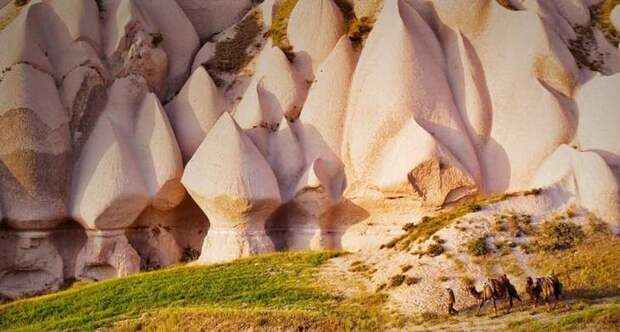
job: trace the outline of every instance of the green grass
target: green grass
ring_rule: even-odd
[[[550,319],[542,321],[529,319],[510,323],[508,327],[513,331],[543,332],[544,331],[577,331],[581,330],[598,331],[617,331],[620,324],[620,303],[612,303],[610,304],[596,305],[588,307],[584,309],[562,315],[556,319]]]
[[[375,327],[385,320],[381,307],[356,309],[360,303],[369,300],[363,296],[354,300],[345,300],[317,284],[317,272],[319,266],[338,254],[332,252],[280,253],[238,260],[232,263],[199,267],[178,267],[80,286],[54,294],[15,302],[0,306],[0,330],[40,331],[63,330],[90,330],[113,326],[121,328],[141,317],[140,324],[159,321],[171,322],[181,318],[181,312],[197,310],[196,315],[231,316],[243,317],[258,312],[268,312],[282,319],[288,317],[297,320],[322,316],[331,324]]]

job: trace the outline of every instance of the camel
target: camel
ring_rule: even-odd
[[[562,291],[563,286],[558,277],[553,274],[546,277],[539,277],[534,281],[530,276],[526,280],[526,290],[531,300],[534,304],[536,306],[541,300],[545,302],[548,307],[553,296],[556,302],[559,301]]]
[[[497,311],[496,300],[508,298],[509,304],[508,313],[513,308],[513,299],[518,299],[521,303],[521,299],[518,294],[515,287],[511,284],[507,276],[504,275],[498,279],[494,279],[490,278],[483,286],[483,288],[480,292],[476,290],[475,286],[470,286],[468,289],[471,295],[480,301],[479,307],[477,313],[478,316],[482,308],[487,301],[491,300],[493,304],[495,315],[497,315]]]

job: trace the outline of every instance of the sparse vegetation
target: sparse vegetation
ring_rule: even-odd
[[[532,259],[533,266],[538,269],[541,273],[546,274],[553,272],[560,277],[563,281],[568,292],[576,296],[591,297],[611,296],[620,295],[620,261],[617,256],[620,251],[620,237],[606,233],[597,233],[583,239],[573,247],[565,250],[548,252],[544,251],[539,252]]]
[[[188,246],[183,249],[181,260],[182,263],[188,263],[194,261],[196,261],[200,256],[200,251],[197,250],[189,246]]]
[[[513,211],[506,211],[496,216],[495,217],[495,223],[493,226],[493,231],[500,233],[508,233],[514,237],[520,237],[524,235],[528,235],[533,232],[532,219],[531,215],[525,214],[518,214]]]
[[[409,286],[419,283],[421,280],[421,278],[415,277],[406,277],[405,282],[405,284]]]
[[[365,264],[361,261],[354,261],[350,266],[349,271],[352,272],[356,272],[361,273],[366,272],[370,270],[370,267],[366,264]]]
[[[562,221],[552,220],[550,221],[546,221],[541,225],[541,229],[537,237],[537,247],[542,250],[547,251],[553,251],[569,249],[573,247],[586,236],[580,226],[570,221]]]
[[[513,331],[543,332],[548,331],[616,331],[618,326],[620,326],[620,303],[612,303],[610,304],[597,305],[584,308],[580,308],[575,312],[571,312],[567,314],[556,314],[553,316],[561,316],[558,318],[545,320],[533,319],[515,321],[508,324],[508,328]]]
[[[256,38],[263,29],[260,11],[254,11],[246,16],[235,28],[236,32],[233,38],[227,40],[219,41],[216,45],[214,57],[202,64],[209,73],[217,86],[223,86],[224,80],[220,77],[225,73],[237,73],[247,65],[251,61],[252,57],[247,51],[252,47],[256,47]]]
[[[487,240],[486,236],[485,236],[470,240],[466,243],[466,252],[471,255],[474,256],[482,256],[486,255],[491,252],[487,244]]]
[[[590,7],[590,12],[592,20],[593,25],[601,30],[609,41],[613,44],[617,46],[620,42],[620,33],[615,27],[611,21],[610,17],[611,13],[616,6],[620,5],[620,0],[604,0],[599,3]]]
[[[411,265],[404,265],[402,266],[401,267],[401,271],[404,273],[410,270],[413,266]]]
[[[288,41],[287,32],[289,17],[294,8],[297,3],[297,0],[285,0],[280,2],[275,13],[274,12],[271,29],[267,32],[267,36],[272,38],[273,46],[281,48],[290,60],[294,57],[292,51],[292,47]]]
[[[402,274],[398,274],[391,277],[389,281],[389,287],[392,288],[398,287],[402,285],[405,281],[406,277]]]
[[[427,255],[430,257],[435,257],[441,255],[445,250],[443,246],[441,244],[437,243],[433,243],[429,245],[425,253]]]
[[[526,195],[526,192],[512,193],[491,196],[482,198],[480,197],[465,199],[453,208],[447,209],[434,216],[425,216],[416,224],[408,223],[403,226],[403,230],[407,233],[393,239],[389,242],[380,246],[380,249],[384,249],[409,250],[411,245],[416,242],[421,243],[427,240],[440,230],[450,225],[458,219],[469,214],[481,211],[485,206],[497,203],[505,200],[509,198]]]
[[[151,33],[150,35],[152,39],[151,38],[151,43],[152,47],[156,48],[160,46],[162,43],[164,39],[163,35],[161,33],[157,32],[158,33]]]
[[[6,5],[0,12],[0,31],[4,30],[14,19],[18,16],[22,9],[22,6],[16,6]]]

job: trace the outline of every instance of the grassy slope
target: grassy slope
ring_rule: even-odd
[[[383,300],[373,295],[350,302],[319,286],[316,281],[317,268],[336,253],[327,252],[315,253],[281,253],[239,260],[232,263],[202,267],[176,267],[88,285],[78,286],[63,292],[0,306],[0,330],[25,330],[29,331],[52,330],[91,330],[101,327],[112,327],[118,330],[136,330],[136,325],[156,327],[170,325],[185,330],[199,329],[209,324],[205,317],[213,317],[212,322],[232,321],[251,322],[248,317],[256,318],[255,325],[276,324],[287,327],[293,324],[312,325],[318,330],[354,326],[376,327],[382,318],[380,312],[372,310],[373,305],[380,305]],[[374,301],[362,311],[358,309],[359,303]],[[267,317],[265,322],[260,321],[261,317]]]

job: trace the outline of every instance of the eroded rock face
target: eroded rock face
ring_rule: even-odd
[[[199,146],[222,113],[227,107],[226,102],[222,94],[215,85],[207,71],[200,65],[190,77],[180,92],[171,102],[166,105],[167,114],[174,129],[185,162],[189,161]]]
[[[87,231],[88,241],[78,254],[76,261],[75,275],[77,280],[92,281],[104,280],[109,278],[125,276],[140,271],[140,257],[134,249],[129,243],[123,231]]]
[[[10,297],[56,289],[64,278],[98,280],[171,264],[202,243],[200,262],[223,261],[280,249],[373,249],[400,230],[403,223],[466,197],[545,187],[545,199],[576,203],[618,227],[620,164],[618,142],[618,76],[597,77],[592,70],[608,75],[620,69],[620,52],[601,30],[593,28],[586,1],[514,0],[506,7],[493,0],[353,0],[353,13],[344,13],[335,0],[301,0],[289,9],[280,1],[173,1],[117,0],[92,1],[51,0],[29,2],[0,35],[0,63],[0,222],[0,294]],[[219,69],[211,78],[204,60],[225,62],[229,56],[235,70]],[[280,15],[292,9],[288,22]],[[73,235],[80,241],[63,245]]]
[[[575,150],[569,146],[563,145],[551,156],[545,162],[538,172],[533,184],[539,187],[550,187],[561,193],[563,191],[571,193],[575,203],[588,209],[600,218],[614,226],[615,230],[619,231],[620,209],[620,202],[618,182],[614,173],[602,157],[594,151],[587,151],[583,152]]]
[[[36,295],[45,292],[57,290],[64,280],[63,267],[63,261],[51,240],[49,232],[24,231],[20,232],[8,233],[0,237],[2,253],[0,255],[0,295],[9,298],[16,298],[20,296]]]
[[[179,181],[182,173],[181,155],[172,130],[161,105],[152,93],[148,93],[143,79],[136,77],[117,80],[111,87],[109,93],[110,99],[91,134],[75,167],[73,195],[71,203],[72,217],[88,229],[107,231],[127,228],[133,223],[144,209],[149,205],[161,210],[168,210],[176,206],[183,200],[185,192]],[[93,259],[89,254],[98,253],[88,248],[91,241],[100,241],[89,237],[89,241],[82,254],[82,259],[87,262]],[[104,236],[105,242],[117,243],[123,235],[117,234],[113,241]],[[135,271],[134,267],[114,266],[119,271]],[[129,244],[124,245],[130,257],[137,256]]]
[[[297,63],[304,68],[310,78],[314,77],[314,71],[318,66],[328,55],[336,44],[344,32],[344,19],[340,10],[332,0],[301,0],[297,2],[291,14],[287,31],[288,38],[298,55]]]

